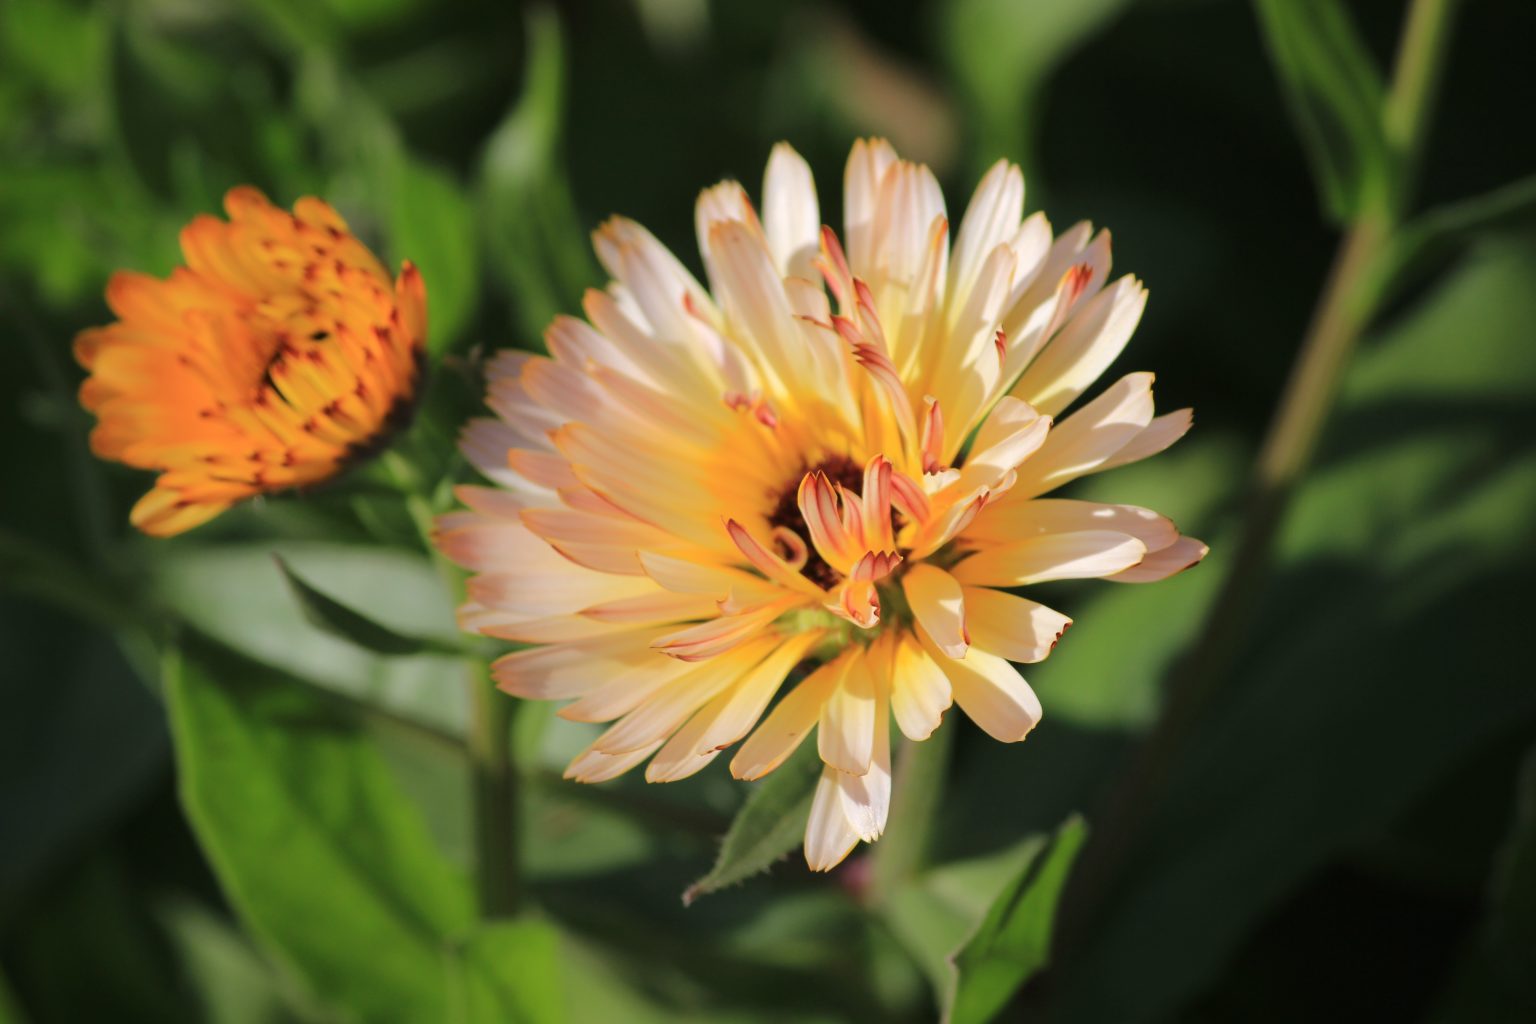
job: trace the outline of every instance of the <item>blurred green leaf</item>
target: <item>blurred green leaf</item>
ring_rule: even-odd
[[[993,903],[977,931],[952,958],[959,976],[945,1018],[954,1024],[984,1024],[1001,1011],[1016,991],[1048,962],[1057,903],[1071,867],[1087,833],[1083,820],[1075,817],[1064,824],[1048,844]]]
[[[396,785],[367,730],[312,690],[192,634],[166,660],[165,684],[178,756],[184,807],[228,897],[256,938],[319,999],[362,1021],[547,1022],[561,1020],[559,976],[553,968],[556,935],[546,924],[518,921],[476,926],[467,881],[439,854],[411,803]]]
[[[306,579],[323,580],[334,599],[391,632],[431,638],[448,646],[457,642],[453,611],[438,575],[423,556],[401,550],[340,544],[282,542],[223,546],[185,545],[162,551],[153,566],[155,594],[185,621],[241,654],[341,694],[448,733],[462,734],[468,710],[459,661],[436,653],[383,657],[310,623],[272,559],[275,552]]]
[[[199,903],[184,897],[171,897],[160,906],[158,916],[176,948],[194,992],[199,998],[203,1024],[281,1024],[302,1019],[306,1016],[287,1005],[297,994],[287,992],[279,977],[232,924]]]
[[[189,818],[229,898],[251,931],[321,999],[368,1021],[447,1020],[452,993],[444,965],[449,939],[468,932],[474,920],[468,886],[443,860],[362,730],[304,687],[194,637],[167,658],[164,683],[177,753],[182,800]]]
[[[1131,0],[1033,0],[1024,4],[1015,0],[957,0],[940,6],[942,41],[948,66],[974,111],[975,132],[973,165],[985,167],[1002,155],[1020,162],[1028,178],[1035,179],[1034,145],[1039,122],[1038,107],[1043,88],[1056,68],[1090,37],[1130,5]]]
[[[432,652],[453,655],[460,653],[457,646],[447,642],[406,636],[376,622],[315,588],[296,573],[279,554],[272,557],[310,624],[330,634],[374,653],[389,656],[400,656]]]
[[[421,272],[427,290],[429,322],[428,347],[434,353],[441,353],[463,341],[463,332],[474,314],[480,287],[475,217],[464,191],[454,176],[440,168],[402,153],[387,179],[387,213],[392,255],[396,261],[411,260]]]
[[[337,59],[325,51],[309,50],[301,65],[297,85],[298,108],[322,140],[335,173],[330,198],[343,207],[360,206],[363,219],[352,227],[366,237],[371,230],[382,231],[390,242],[386,261],[395,266],[408,259],[420,270],[428,293],[428,349],[437,354],[464,340],[462,334],[477,310],[480,290],[479,254],[476,247],[475,214],[459,181],[452,173],[409,152],[397,126]]]
[[[881,907],[882,917],[910,957],[915,960],[931,986],[936,1008],[942,1011],[953,1003],[957,977],[953,957],[973,935],[1009,886],[1025,875],[1047,845],[1048,835],[1035,833],[988,855],[946,862],[931,868],[898,889]]]
[[[1276,582],[1243,658],[1175,770],[1168,793],[1103,920],[1091,925],[1092,939],[1059,982],[1064,1021],[1167,1016],[1215,974],[1264,914],[1366,830],[1381,827],[1490,739],[1536,720],[1536,692],[1514,659],[1482,656],[1527,627],[1520,599],[1536,561],[1536,457],[1530,395],[1536,388],[1536,357],[1524,325],[1536,320],[1536,239],[1507,238],[1481,243],[1446,284],[1367,344],[1346,376],[1341,404],[1325,442],[1324,460],[1301,490],[1282,534]]]
[[[1228,548],[1222,541],[1220,514],[1243,478],[1244,451],[1229,437],[1213,436],[1197,432],[1158,457],[1080,481],[1069,494],[1072,498],[1139,505],[1169,516],[1185,532],[1211,544],[1211,554],[1200,565],[1156,586],[1094,584],[1091,588],[1076,587],[1058,601],[1035,590],[1029,595],[1071,615],[1075,622],[1046,661],[1022,669],[1052,717],[1095,728],[1139,729],[1151,724],[1161,703],[1161,681],[1201,624],[1223,576]],[[1126,637],[1135,637],[1134,649],[1123,643]]]
[[[1368,208],[1381,209],[1391,198],[1396,172],[1383,127],[1384,88],[1381,77],[1340,0],[1256,0],[1256,7],[1272,59],[1281,78],[1287,101],[1308,153],[1326,212],[1337,222],[1346,222]]]
[[[525,343],[531,344],[557,313],[573,309],[582,289],[597,278],[564,171],[561,144],[566,67],[565,46],[559,20],[550,8],[536,5],[527,14],[527,56],[522,93],[486,143],[480,163],[477,187],[482,242],[509,296],[513,299]]]
[[[464,971],[465,1011],[462,1020],[493,1022],[497,1024],[542,1024],[565,1019],[561,996],[559,935],[551,926],[537,921],[499,921],[478,928],[456,952],[456,961]]]
[[[1384,302],[1401,293],[1409,286],[1450,263],[1487,231],[1528,226],[1536,219],[1536,175],[1510,183],[1483,195],[1462,200],[1423,212],[1394,232],[1377,276]]]
[[[0,972],[0,1024],[27,1024],[27,1019],[23,1014],[19,1005],[4,974]]]
[[[813,744],[803,743],[789,759],[758,783],[736,816],[727,832],[714,865],[707,874],[689,886],[682,896],[686,906],[700,897],[739,883],[768,869],[801,842],[816,783],[821,771],[821,762]]]

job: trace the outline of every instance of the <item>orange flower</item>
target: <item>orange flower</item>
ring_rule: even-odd
[[[467,508],[439,520],[438,547],[472,572],[462,627],[535,647],[502,656],[492,668],[502,690],[528,699],[575,699],[558,713],[574,722],[613,722],[567,768],[569,778],[599,783],[646,762],[647,780],[687,778],[739,743],[729,770],[748,781],[769,774],[814,732],[823,768],[806,827],[805,856],[812,869],[827,870],[884,831],[891,798],[891,722],[913,743],[928,738],[952,703],[1000,742],[1022,741],[1042,718],[1040,702],[1013,664],[1045,660],[1071,620],[1014,591],[1051,580],[1101,577],[1126,584],[1159,581],[1199,562],[1208,549],[1147,508],[1051,497],[1063,484],[1158,454],[1190,428],[1189,409],[1154,415],[1151,373],[1129,373],[1086,402],[1085,393],[1122,352],[1142,312],[1146,290],[1130,275],[1111,282],[1109,235],[1080,223],[1056,237],[1041,214],[1024,219],[1021,171],[1001,160],[981,181],[953,236],[938,181],[880,140],[855,144],[843,180],[844,235],[825,227],[808,165],[786,145],[775,147],[765,178],[761,216],[735,182],[705,190],[695,214],[708,290],[642,226],[615,218],[596,232],[597,253],[615,282],[585,296],[586,321],[557,317],[546,335],[549,357],[505,351],[489,365],[491,418],[471,422],[463,450],[497,487],[460,487]]]
[[[97,456],[161,472],[153,488],[132,509],[131,522],[147,534],[166,537],[191,529],[250,496],[318,484],[378,446],[409,417],[422,369],[426,322],[425,289],[420,275],[408,261],[395,281],[329,205],[313,197],[299,200],[292,214],[275,207],[256,189],[241,186],[226,193],[227,223],[211,215],[198,216],[180,234],[186,264],[165,280],[127,271],[114,274],[105,296],[118,321],[77,335],[75,357],[90,375],[80,389],[80,401],[99,420],[90,437]]]

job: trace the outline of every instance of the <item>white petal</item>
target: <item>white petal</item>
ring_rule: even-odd
[[[1032,663],[1044,660],[1072,622],[1068,617],[1034,601],[989,588],[966,587],[964,592],[972,641],[976,648],[1013,662]]]
[[[731,772],[737,779],[750,780],[762,777],[778,766],[790,755],[817,724],[824,704],[842,678],[851,657],[850,651],[819,667],[785,696],[741,747],[731,762]]]
[[[943,714],[952,704],[951,688],[947,676],[911,634],[903,634],[895,648],[891,671],[891,711],[904,735],[915,741],[925,740],[940,725]]]
[[[855,649],[848,653],[847,668],[838,685],[822,707],[818,731],[818,747],[821,758],[829,766],[860,776],[868,771],[873,754],[875,723],[876,693],[867,658],[862,651]]]
[[[825,766],[816,788],[806,828],[804,850],[808,866],[814,871],[828,871],[839,864],[858,843],[859,837],[847,820],[838,790],[836,770]]]
[[[1182,537],[1174,543],[1160,550],[1150,553],[1136,566],[1105,578],[1116,582],[1133,583],[1153,582],[1165,579],[1192,567],[1204,558],[1210,549],[1204,543],[1193,538]]]
[[[984,550],[965,559],[954,569],[954,576],[963,583],[986,586],[1017,586],[1054,580],[1101,577],[1122,571],[1138,564],[1146,555],[1146,546],[1139,540],[1126,534],[1107,531],[1085,531],[1065,534],[1047,534],[1009,545]]]
[[[1122,378],[1095,399],[1052,427],[1051,432],[1039,449],[1018,471],[1018,479],[1009,500],[1031,498],[1105,466],[1119,451],[1141,434],[1152,420],[1154,406],[1151,388],[1154,378],[1151,373],[1133,373]]]
[[[1147,292],[1134,277],[1126,276],[1108,289],[1079,306],[1067,324],[1032,362],[1012,392],[1047,415],[1056,415],[1092,385],[1122,351],[1138,323],[1146,304]]]
[[[789,144],[781,142],[773,147],[765,174],[763,193],[763,224],[768,243],[782,276],[814,278],[812,262],[818,252],[821,221],[816,191],[811,171],[802,157]]]
[[[968,291],[987,254],[1000,244],[1010,242],[1020,229],[1024,196],[1024,181],[1019,168],[1005,160],[999,160],[989,170],[978,185],[963,217],[956,237],[952,261],[952,294],[963,295]]]
[[[1041,719],[1042,711],[1038,699],[1028,684],[1005,659],[974,648],[964,661],[949,659],[932,647],[930,639],[923,637],[935,659],[950,681],[955,700],[972,720],[992,737],[1003,742],[1016,742],[1024,739]]]
[[[1063,499],[1004,500],[988,506],[965,532],[967,539],[1007,544],[1043,534],[1104,530],[1128,534],[1141,540],[1150,552],[1158,550],[1174,542],[1179,536],[1175,525],[1166,518],[1148,509],[1132,506]]]
[[[921,563],[911,567],[902,578],[902,587],[915,617],[948,657],[963,658],[970,643],[966,620],[966,610],[960,584],[948,572],[931,564]]]

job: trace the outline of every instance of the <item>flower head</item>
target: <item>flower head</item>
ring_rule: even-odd
[[[607,780],[647,760],[646,778],[664,782],[689,776],[744,739],[729,767],[742,780],[765,776],[814,731],[823,768],[805,836],[808,864],[824,871],[884,831],[890,795],[890,720],[913,742],[929,737],[952,702],[999,741],[1021,741],[1041,719],[1040,702],[1011,663],[1044,660],[1070,622],[1064,615],[1010,591],[1038,582],[1087,576],[1146,583],[1197,563],[1207,550],[1148,509],[1043,497],[1072,479],[1147,457],[1175,442],[1191,425],[1188,409],[1154,418],[1150,373],[1127,375],[1056,423],[1121,351],[1141,314],[1146,292],[1130,276],[1108,285],[1109,237],[1081,224],[1055,239],[1042,215],[1022,218],[1023,182],[1018,168],[999,161],[980,184],[952,242],[943,197],[928,168],[900,160],[886,142],[857,142],[846,169],[843,236],[823,226],[808,166],[785,144],[772,151],[760,216],[739,184],[727,182],[702,193],[696,221],[708,290],[641,226],[615,218],[596,232],[596,250],[615,283],[585,296],[586,321],[560,317],[547,331],[549,358],[506,351],[490,365],[489,417],[467,426],[464,451],[499,488],[462,487],[463,510],[440,522],[440,548],[477,574],[460,617],[465,629],[538,646],[503,656],[492,669],[502,689],[525,698],[574,700],[559,712],[570,720],[613,723],[567,770],[578,781]]]
[[[152,490],[135,505],[130,521],[146,533],[162,536],[185,532],[252,495],[318,484],[378,444],[410,414],[421,370],[426,327],[425,290],[419,273],[407,262],[395,282],[331,207],[316,198],[300,199],[292,214],[275,207],[254,188],[231,189],[224,200],[229,222],[204,214],[181,232],[185,263],[164,280],[126,271],[114,275],[105,293],[117,322],[79,333],[75,355],[90,375],[80,390],[81,403],[99,419],[91,435],[92,450],[100,457],[161,472]]]

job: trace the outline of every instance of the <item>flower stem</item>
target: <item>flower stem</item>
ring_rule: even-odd
[[[469,701],[467,749],[471,764],[476,856],[477,887],[482,916],[487,918],[507,916],[515,911],[520,895],[518,838],[519,805],[518,778],[511,754],[513,702],[498,694],[480,660],[464,662]],[[462,599],[462,574],[438,552],[431,539],[435,514],[416,468],[396,450],[382,456],[387,470],[404,492],[407,509],[448,594],[455,603]]]
[[[927,740],[920,742],[906,741],[899,755],[894,780],[895,786],[890,814],[891,829],[874,848],[870,894],[872,904],[877,904],[889,898],[900,886],[914,877],[926,862],[932,842],[935,813],[942,798],[956,725],[950,722],[947,727],[940,726]]]
[[[1145,820],[1161,795],[1179,753],[1245,642],[1264,587],[1275,538],[1295,489],[1312,460],[1350,356],[1381,299],[1380,263],[1391,245],[1416,172],[1445,55],[1454,0],[1413,0],[1406,19],[1391,84],[1382,112],[1384,133],[1398,158],[1398,179],[1381,204],[1362,210],[1346,230],[1256,462],[1240,534],[1218,594],[1195,642],[1171,679],[1164,710],[1152,734],[1138,750],[1101,812],[1096,840],[1088,846],[1069,886],[1062,925],[1061,944],[1070,951],[1088,935],[1096,913]]]

